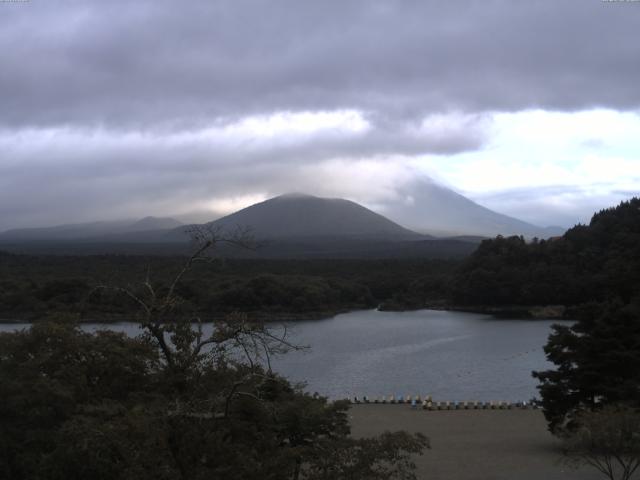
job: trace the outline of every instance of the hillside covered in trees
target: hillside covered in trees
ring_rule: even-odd
[[[470,309],[558,305],[574,307],[587,303],[616,299],[626,305],[640,292],[640,199],[635,198],[616,207],[595,213],[589,225],[577,225],[560,237],[526,242],[522,237],[499,237],[483,241],[472,255],[464,259],[229,259],[198,264],[180,286],[185,309],[198,311],[204,319],[235,311],[261,314],[265,318],[316,318],[349,310],[381,307],[390,311],[434,307]],[[157,288],[163,288],[185,257],[126,255],[56,256],[20,255],[0,252],[0,319],[40,319],[47,315],[72,312],[84,320],[120,319],[135,311],[135,304],[109,293],[99,286],[126,286],[148,276]],[[566,315],[573,316],[574,308],[568,308]]]
[[[483,241],[476,251],[462,263],[450,284],[450,300],[455,305],[577,305],[592,301],[600,302],[611,299],[617,299],[626,304],[640,292],[640,198],[634,198],[613,208],[600,211],[593,216],[589,225],[578,225],[567,231],[563,236],[545,240],[536,240],[528,243],[521,237],[498,238]]]
[[[445,260],[250,260],[237,259],[200,263],[183,280],[179,288],[185,311],[197,311],[203,319],[211,319],[235,310],[250,313],[266,318],[314,318],[331,315],[341,311],[372,308],[401,299],[401,305],[422,306],[422,301],[414,300],[410,292],[428,290],[439,298],[445,294],[441,290],[458,262]],[[148,276],[154,287],[162,290],[180,267],[184,257],[125,256],[119,255],[85,256],[37,256],[0,253],[0,320],[40,320],[52,315],[71,313],[81,320],[125,319],[137,311],[135,303],[100,286],[130,286]]]

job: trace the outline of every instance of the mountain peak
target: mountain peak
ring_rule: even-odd
[[[305,199],[320,198],[315,196],[308,194],[300,192],[290,192],[288,193],[282,194],[276,197],[274,197],[269,200],[275,200],[279,199],[286,200]]]
[[[419,235],[356,203],[345,199],[332,199],[297,193],[291,193],[269,199],[212,222],[212,225],[227,228],[239,226],[250,227],[257,238],[310,237],[341,237],[414,238]]]
[[[544,238],[564,233],[564,228],[540,227],[489,209],[450,189],[427,178],[417,178],[399,190],[399,200],[388,204],[383,211],[385,215],[416,231],[440,236],[463,235],[476,235],[492,237],[498,235],[519,235]],[[403,201],[408,198],[412,201]]]

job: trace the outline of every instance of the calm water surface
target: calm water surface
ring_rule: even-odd
[[[530,371],[549,368],[542,349],[554,321],[537,320],[533,321],[496,319],[490,316],[467,313],[423,310],[413,312],[394,312],[360,311],[339,315],[331,319],[286,323],[290,340],[297,344],[311,346],[307,351],[289,353],[273,360],[273,368],[295,382],[307,381],[307,390],[336,398],[353,396],[404,395],[430,394],[436,399],[457,401],[468,400],[489,401],[494,400],[517,401],[537,396],[536,383]],[[135,323],[82,325],[87,330],[106,328],[135,334],[140,331]],[[0,325],[0,331],[24,328],[24,324]]]

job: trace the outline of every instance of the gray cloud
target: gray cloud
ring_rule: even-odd
[[[567,185],[555,185],[531,188],[508,189],[503,191],[480,195],[468,195],[482,205],[509,215],[513,215],[519,218],[537,225],[571,227],[579,223],[588,224],[593,214],[602,209],[611,207],[634,196],[638,196],[640,192],[617,190],[614,185],[600,184],[595,184],[587,186]],[[594,192],[595,186],[600,193]]]
[[[294,1],[200,1],[176,3],[172,0],[115,0],[107,2],[67,1],[1,5],[0,28],[1,53],[0,99],[3,109],[0,123],[16,126],[51,125],[107,125],[116,128],[175,128],[279,110],[359,109],[397,121],[439,111],[519,110],[524,108],[573,109],[606,106],[622,110],[640,107],[638,47],[636,34],[640,7],[631,3],[572,0],[541,2],[517,2],[502,0],[448,2]]]
[[[354,162],[366,153],[379,153],[389,147],[384,144],[385,136],[375,139],[372,146],[365,141],[369,134],[354,139],[314,138],[289,145],[272,144],[243,146],[231,143],[213,143],[204,138],[177,142],[161,136],[134,139],[108,135],[97,138],[83,135],[59,133],[56,138],[38,143],[25,139],[12,147],[11,160],[0,162],[0,230],[13,227],[102,219],[113,219],[151,214],[170,214],[191,210],[204,201],[254,193],[275,194],[296,190],[337,195],[346,193],[326,188],[336,174],[326,170],[319,173],[315,170],[324,160],[340,153],[343,158],[353,157]],[[415,152],[420,146],[427,148],[429,140],[409,139],[408,144],[396,139],[394,151]],[[436,148],[449,137],[434,138]],[[374,195],[376,184],[370,187]],[[352,176],[349,181],[358,182]]]
[[[244,133],[237,137],[226,134],[224,129],[144,133],[70,128],[55,130],[25,130],[16,136],[10,129],[0,130],[0,149],[10,152],[0,164],[0,211],[0,230],[12,227],[91,220],[98,218],[113,219],[151,214],[164,215],[187,211],[208,200],[259,193],[276,194],[294,190],[339,196],[354,192],[354,185],[343,185],[343,191],[330,187],[345,171],[345,166],[336,167],[339,171],[317,168],[334,159],[357,162],[363,159],[385,162],[388,156],[409,156],[427,152],[449,153],[481,148],[485,135],[486,121],[482,116],[468,116],[454,120],[416,126],[412,129],[379,127],[374,122],[369,129],[347,133],[330,129],[299,135],[283,135],[263,138]],[[368,185],[369,197],[376,197],[378,185]],[[357,185],[358,179],[350,174],[349,181]]]
[[[358,161],[391,162],[390,158],[431,153],[445,155],[485,148],[488,139],[485,112],[534,108],[572,110],[601,106],[622,110],[640,109],[640,48],[636,40],[640,4],[576,0],[517,2],[506,0],[425,1],[329,0],[318,2],[247,0],[177,2],[173,0],[115,0],[96,2],[62,0],[0,3],[0,228],[176,212],[209,199],[254,193],[275,194],[298,189],[312,193],[342,195],[359,192],[363,201],[376,202],[389,186],[382,180],[364,195],[357,175],[369,178],[368,167],[358,167]],[[218,142],[196,135],[204,129],[228,125],[248,116],[301,111],[329,111],[342,109],[359,111],[369,123],[368,131],[346,135],[319,134],[291,142]],[[456,122],[421,126],[423,119],[454,112]],[[335,159],[349,159],[355,167],[337,163],[340,172],[328,173]],[[403,166],[389,166],[390,178]]]

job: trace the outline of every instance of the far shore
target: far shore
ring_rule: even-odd
[[[493,316],[497,318],[547,320],[565,320],[566,307],[561,305],[541,306],[521,306],[517,305],[503,306],[458,306],[438,304],[412,308],[388,308],[382,305],[376,309],[368,309],[360,307],[318,311],[298,312],[268,312],[262,311],[244,312],[250,319],[267,323],[323,320],[342,314],[366,310],[392,312],[406,312],[424,310],[434,310],[484,314]],[[139,322],[135,315],[123,314],[104,314],[85,318],[77,318],[78,323],[108,323]],[[19,317],[9,318],[0,318],[0,324],[36,323],[47,317],[74,315],[68,312],[55,312],[46,314],[29,313]],[[201,316],[203,323],[210,323],[221,320],[233,312],[221,312]]]
[[[336,315],[364,310],[360,308],[353,309],[301,312],[239,312],[246,314],[250,319],[267,323],[306,321],[321,320],[335,317]],[[141,320],[134,315],[121,314],[123,315],[97,315],[90,318],[77,318],[78,323],[85,324],[99,323],[102,324],[111,324],[127,322],[137,323]],[[33,313],[21,317],[7,318],[0,318],[0,324],[12,324],[35,323],[57,316],[63,317],[67,315],[72,319],[72,314],[61,312],[40,315]],[[203,323],[210,323],[224,319],[228,315],[233,312],[223,312],[215,314],[200,317]]]
[[[541,410],[460,410],[430,411],[412,408],[408,405],[357,404],[350,407],[349,416],[353,437],[366,437],[389,431],[405,430],[414,433],[420,432],[430,438],[431,449],[416,458],[418,480],[596,480],[603,477],[596,470],[585,466],[577,469],[568,464],[562,453],[560,442],[548,432],[546,423]]]
[[[381,305],[380,310],[393,312],[404,311],[413,311],[427,309],[432,310],[449,311],[469,313],[476,313],[490,315],[500,318],[519,319],[556,320],[565,320],[568,308],[564,305],[503,305],[499,306],[485,305],[453,305],[443,302],[439,302],[419,307],[403,307],[400,305],[391,305],[385,304]]]

